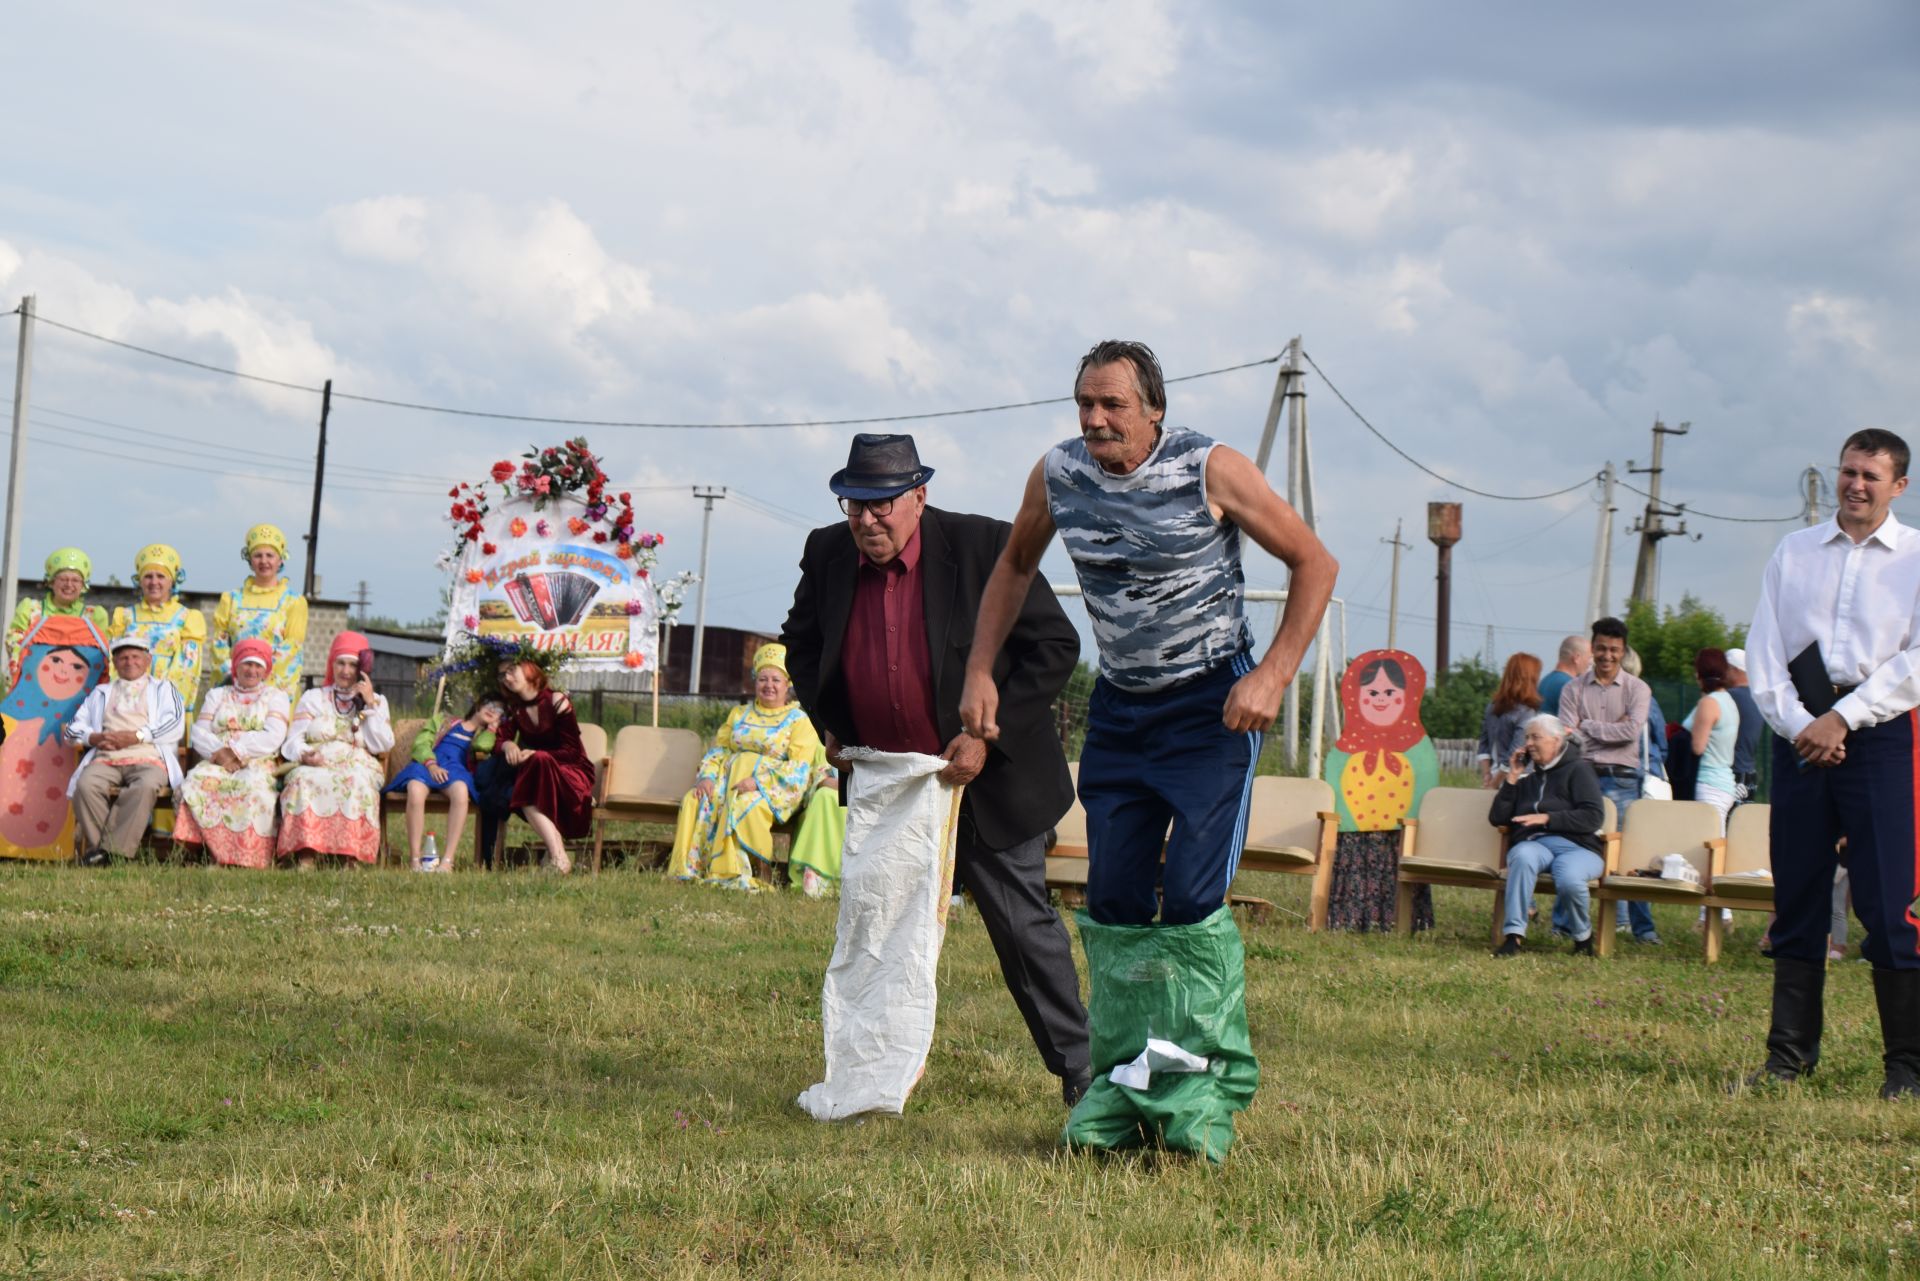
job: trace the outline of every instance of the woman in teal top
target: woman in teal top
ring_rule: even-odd
[[[1725,688],[1727,667],[1724,651],[1709,647],[1696,654],[1695,674],[1703,695],[1682,725],[1691,735],[1692,746],[1699,759],[1694,792],[1695,799],[1715,806],[1723,825],[1738,796],[1731,764],[1740,722],[1739,708]]]

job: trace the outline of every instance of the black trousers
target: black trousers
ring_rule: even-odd
[[[1825,961],[1838,837],[1846,836],[1854,913],[1868,931],[1861,953],[1877,968],[1920,969],[1920,920],[1913,905],[1920,894],[1920,837],[1916,801],[1920,793],[1920,713],[1909,712],[1879,725],[1848,734],[1846,761],[1834,767],[1802,769],[1789,741],[1775,736],[1770,840],[1777,918],[1770,932],[1775,956],[1810,961]]]
[[[1006,983],[1048,1071],[1065,1078],[1087,1069],[1090,1060],[1088,1019],[1080,994],[1069,936],[1050,899],[1045,882],[1045,840],[1040,835],[1005,850],[990,850],[981,843],[971,816],[972,797],[964,800],[956,840],[956,878],[972,897],[996,953]]]

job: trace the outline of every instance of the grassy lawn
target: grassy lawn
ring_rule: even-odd
[[[1661,908],[1662,952],[1631,947],[1606,965],[1572,960],[1560,945],[1505,963],[1486,956],[1487,896],[1441,891],[1437,935],[1414,940],[1305,934],[1302,878],[1250,885],[1283,909],[1246,931],[1253,1035],[1267,1077],[1224,1169],[1173,1158],[1068,1156],[1054,1145],[1064,1114],[1005,993],[977,916],[957,916],[943,958],[940,1024],[927,1076],[904,1117],[822,1127],[791,1104],[820,1068],[819,990],[836,908],[791,894],[736,897],[629,871],[565,880],[527,875],[273,874],[140,866],[87,875],[74,868],[0,865],[0,1277],[457,1277],[819,1276],[1870,1277],[1920,1275],[1914,1224],[1920,1109],[1876,1102],[1879,1048],[1865,966],[1833,967],[1825,1066],[1807,1086],[1762,1097],[1727,1097],[1722,1083],[1760,1060],[1770,976],[1753,949],[1760,917],[1744,916],[1725,964],[1707,970],[1684,914]]]

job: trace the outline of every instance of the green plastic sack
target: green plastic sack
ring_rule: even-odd
[[[1259,1069],[1250,1042],[1245,1009],[1244,950],[1231,910],[1224,906],[1204,920],[1187,926],[1098,924],[1083,910],[1077,918],[1090,976],[1091,1088],[1070,1113],[1062,1138],[1067,1145],[1114,1149],[1156,1144],[1223,1162],[1233,1139],[1232,1114],[1248,1106],[1259,1082]],[[1109,1076],[1114,1067],[1132,1062],[1144,1051],[1149,1035],[1210,1060],[1206,1072],[1155,1072],[1145,1090],[1117,1084]]]

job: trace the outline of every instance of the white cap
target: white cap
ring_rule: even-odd
[[[151,642],[145,634],[138,632],[131,632],[111,641],[110,651],[116,652],[124,648],[137,648],[151,653]]]
[[[1744,649],[1735,648],[1725,651],[1725,658],[1729,666],[1743,672],[1747,671],[1747,659]]]

